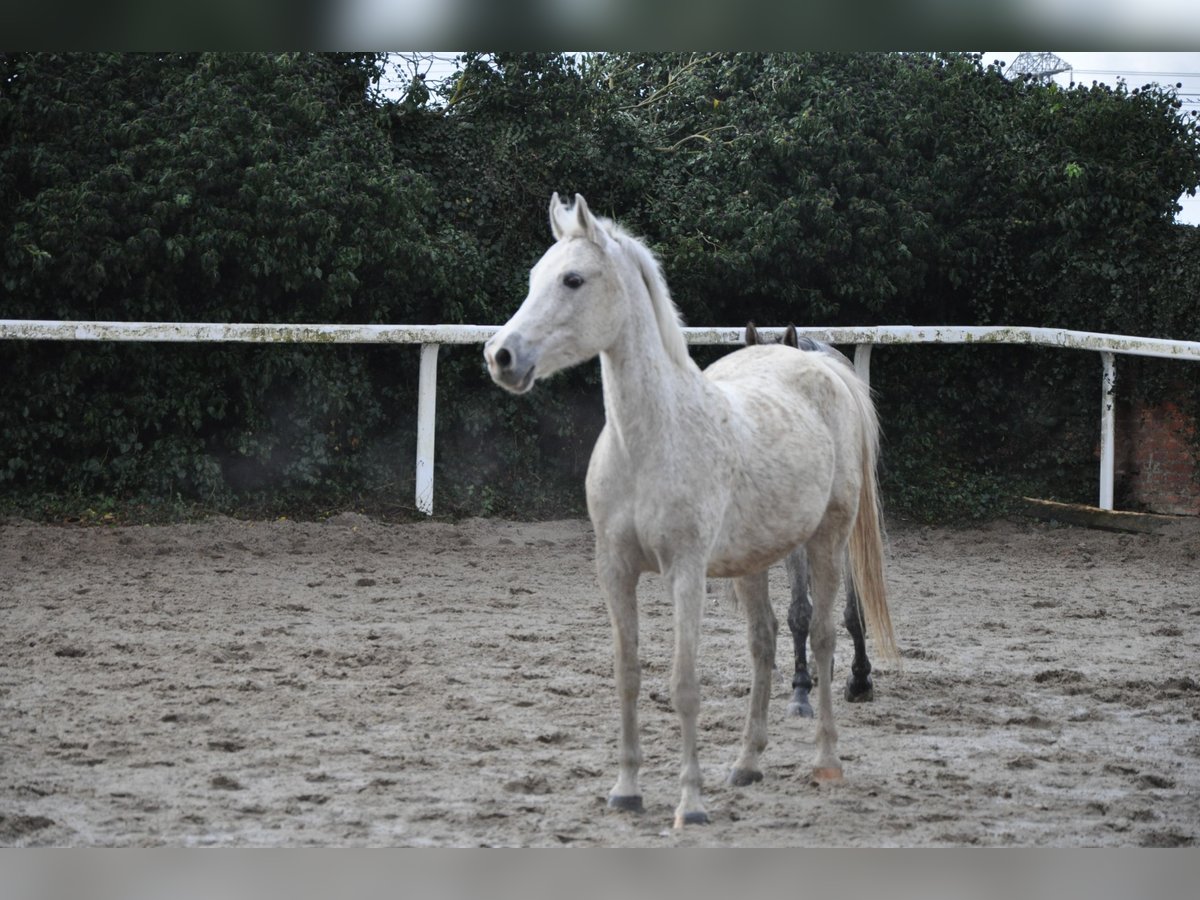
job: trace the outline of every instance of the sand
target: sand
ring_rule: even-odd
[[[591,528],[585,520],[526,523],[491,520],[389,524],[344,513],[325,522],[212,520],[173,526],[48,526],[8,520],[0,530],[0,846],[119,846],[1183,846],[1200,840],[1200,531],[1190,523],[1164,535],[1117,534],[1015,519],[964,530],[891,523],[888,576],[902,665],[876,663],[874,704],[836,704],[845,781],[818,785],[811,780],[813,721],[786,717],[791,665],[783,566],[772,569],[772,594],[782,626],[763,782],[741,789],[722,783],[740,739],[750,675],[743,622],[721,582],[709,582],[701,654],[701,761],[711,825],[676,831],[670,827],[678,793],[678,728],[669,697],[671,610],[656,576],[642,581],[643,815],[609,811],[604,799],[616,776],[617,713],[607,615],[594,578]],[[849,662],[849,641],[842,631],[835,672],[840,685]]]

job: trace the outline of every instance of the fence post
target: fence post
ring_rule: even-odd
[[[873,344],[857,344],[855,348],[854,361],[854,366],[857,374],[864,383],[870,385],[870,359]]]
[[[418,392],[416,478],[416,507],[427,515],[433,515],[434,467],[437,363],[439,344],[421,344]]]
[[[1115,435],[1115,384],[1116,378],[1114,353],[1107,351],[1101,351],[1103,371],[1102,378],[1102,402],[1101,419],[1099,508],[1106,510],[1114,510],[1114,479],[1115,457],[1114,439]]]

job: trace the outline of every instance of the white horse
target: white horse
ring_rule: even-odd
[[[706,576],[733,578],[736,596],[747,612],[753,677],[742,747],[729,779],[738,786],[760,780],[759,755],[767,745],[766,720],[778,625],[768,599],[767,568],[801,544],[807,546],[814,612],[810,635],[819,679],[814,777],[823,781],[842,777],[832,705],[833,608],[847,546],[870,632],[884,654],[896,656],[884,587],[876,478],[878,426],[868,388],[848,365],[827,354],[803,353],[779,345],[746,347],[719,360],[702,373],[689,356],[679,317],[656,259],[644,245],[609,220],[594,217],[580,194],[570,207],[552,196],[549,221],[556,241],[531,270],[528,295],[518,311],[484,347],[490,375],[503,388],[519,394],[557,371],[600,355],[606,423],[591,457],[586,482],[588,509],[595,530],[598,577],[609,607],[614,639],[615,677],[621,710],[619,775],[607,801],[612,808],[642,810],[638,776],[641,760],[637,708],[640,679],[636,586],[642,572],[660,572],[674,605],[675,646],[671,689],[682,738],[681,795],[674,826],[707,822],[697,750],[698,681],[696,667]]]

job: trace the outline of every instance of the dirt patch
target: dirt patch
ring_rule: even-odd
[[[655,577],[642,580],[644,815],[610,812],[604,800],[616,774],[616,711],[607,615],[596,586],[590,527],[581,521],[382,524],[350,514],[324,523],[213,521],[170,527],[49,527],[9,521],[0,534],[0,845],[386,845],[844,845],[1074,845],[1190,846],[1200,838],[1200,696],[1194,672],[1200,653],[1200,566],[1194,529],[1163,535],[1112,534],[1015,520],[967,530],[892,526],[888,579],[903,666],[877,665],[873,705],[836,704],[846,781],[818,786],[810,780],[813,723],[786,718],[791,643],[783,626],[763,782],[743,789],[722,784],[741,737],[749,674],[743,622],[720,583],[710,585],[701,655],[701,758],[712,825],[678,833],[669,829],[678,791],[678,731],[669,696],[671,610]],[[787,596],[782,566],[772,571],[772,592],[782,624]],[[842,633],[836,675],[843,681],[850,656]]]

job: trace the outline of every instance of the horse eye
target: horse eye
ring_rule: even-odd
[[[563,278],[563,284],[569,288],[576,289],[582,286],[585,280],[578,273],[568,273]]]

